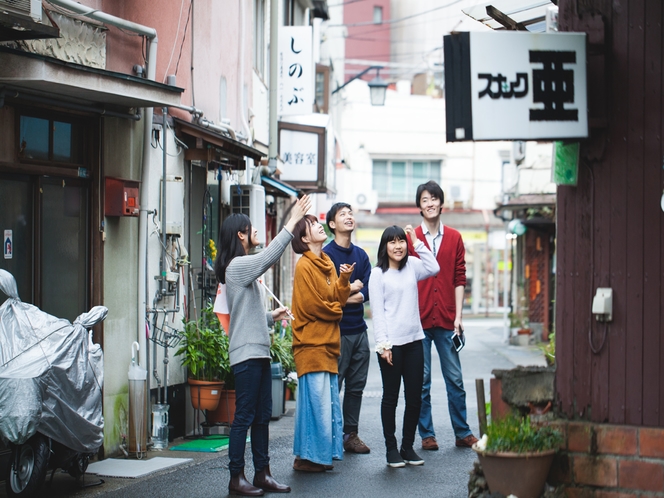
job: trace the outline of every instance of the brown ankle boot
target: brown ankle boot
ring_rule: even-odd
[[[288,493],[292,490],[289,486],[278,483],[271,474],[269,465],[256,472],[253,482],[253,485],[267,492]]]
[[[264,491],[257,487],[253,486],[247,481],[243,469],[239,474],[235,476],[231,476],[229,484],[229,494],[233,495],[248,496],[260,496],[264,495]]]

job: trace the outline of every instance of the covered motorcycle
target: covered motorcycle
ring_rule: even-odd
[[[89,329],[107,316],[107,308],[98,306],[78,317],[73,323],[50,315],[31,305],[20,301],[15,280],[10,273],[0,269],[0,290],[9,297],[0,307],[0,437],[12,447],[14,454],[7,482],[7,490],[10,495],[27,495],[35,493],[43,483],[47,468],[63,468],[77,478],[84,474],[90,457],[96,453],[103,441],[102,391],[103,379],[103,355],[100,345],[93,343]]]

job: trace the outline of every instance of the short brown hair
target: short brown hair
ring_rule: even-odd
[[[304,216],[300,221],[298,221],[294,228],[293,233],[292,247],[295,253],[302,254],[309,250],[308,244],[302,241],[302,237],[307,236],[308,227],[312,225],[317,222],[317,218],[313,215],[309,214]]]

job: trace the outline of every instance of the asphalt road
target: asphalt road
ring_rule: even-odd
[[[416,449],[426,462],[423,466],[394,469],[386,466],[385,453],[380,416],[381,380],[376,358],[372,356],[369,378],[364,397],[360,422],[360,436],[372,450],[368,455],[345,454],[343,461],[335,462],[335,470],[320,474],[306,474],[293,471],[292,438],[294,403],[290,402],[287,415],[271,424],[270,452],[272,473],[276,478],[292,487],[291,496],[342,497],[410,497],[429,496],[462,498],[467,496],[468,475],[475,457],[473,450],[456,448],[448,414],[445,388],[437,357],[433,358],[433,415],[440,451],[419,451],[420,439],[416,437]],[[65,475],[56,475],[52,488],[44,488],[44,496],[62,497],[67,496],[148,497],[211,497],[226,496],[229,477],[226,451],[218,455],[168,452],[151,452],[150,456],[194,457],[193,462],[139,479],[105,479],[106,483],[99,487],[77,490],[72,487],[73,479]],[[461,356],[467,395],[468,421],[474,433],[478,436],[478,425],[475,378],[485,379],[486,398],[489,402],[489,381],[492,369],[509,369],[519,365],[544,365],[544,357],[534,346],[522,347],[505,345],[502,340],[502,321],[495,319],[470,319],[465,322],[467,341]],[[397,434],[399,442],[403,404],[402,399],[398,409]],[[246,472],[250,481],[253,475],[249,448],[246,455],[248,465]],[[0,496],[6,496],[2,489]]]

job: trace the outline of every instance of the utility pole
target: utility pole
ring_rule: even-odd
[[[278,143],[277,131],[278,115],[277,111],[278,101],[278,9],[279,4],[278,0],[270,0],[270,60],[269,69],[270,73],[269,84],[269,135],[268,166],[271,173],[277,170]]]

